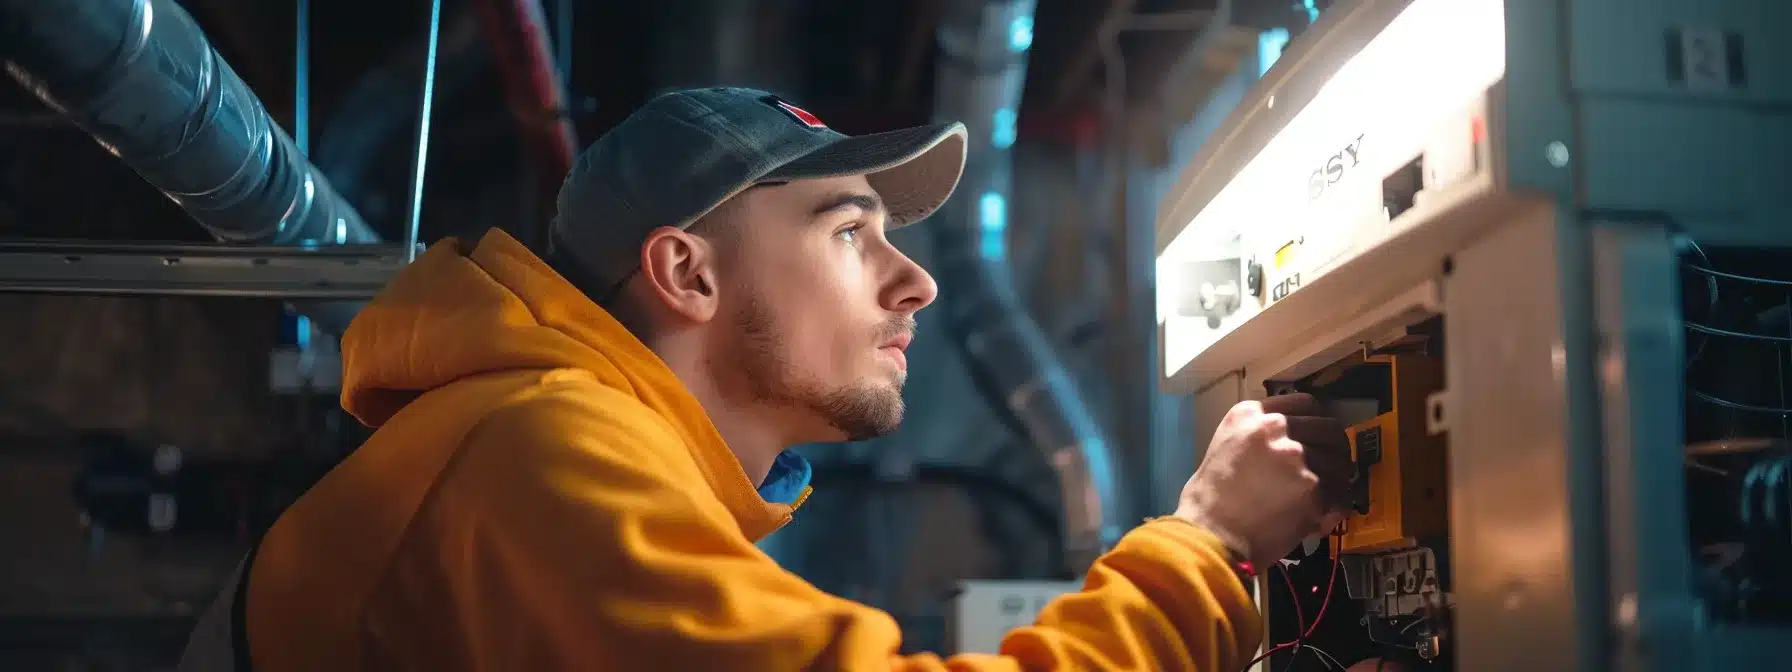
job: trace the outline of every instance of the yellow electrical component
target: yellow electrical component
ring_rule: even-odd
[[[1373,553],[1409,547],[1416,538],[1448,534],[1447,444],[1442,435],[1432,435],[1427,428],[1428,396],[1442,388],[1442,362],[1438,358],[1416,354],[1370,355],[1362,363],[1387,365],[1391,379],[1391,410],[1347,429],[1357,467],[1358,511],[1347,518],[1339,548],[1342,553]]]

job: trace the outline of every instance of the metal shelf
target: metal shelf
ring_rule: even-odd
[[[379,292],[407,263],[403,245],[357,245],[318,247],[253,247],[213,244],[184,244],[0,241],[0,293],[206,296],[293,299],[369,299]]]

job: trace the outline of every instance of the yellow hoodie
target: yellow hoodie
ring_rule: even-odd
[[[1150,522],[1134,530],[1090,569],[1083,591],[1054,600],[1033,625],[1008,634],[1000,655],[898,656],[902,633],[886,613],[819,591],[781,568],[753,544],[791,519],[793,506],[763,500],[692,395],[652,352],[508,235],[494,230],[473,247],[451,240],[434,246],[365,309],[344,336],[344,406],[377,431],[367,443],[307,493],[272,526],[253,558],[239,614],[255,671],[807,670],[1237,670],[1261,641],[1261,626],[1216,537],[1180,521]]]

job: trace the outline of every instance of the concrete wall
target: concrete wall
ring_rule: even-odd
[[[0,533],[8,550],[0,555],[0,617],[178,617],[208,600],[240,552],[234,547],[163,544],[92,532],[83,526],[71,490],[75,475],[92,457],[70,443],[73,433],[90,429],[118,430],[145,444],[173,443],[192,456],[255,456],[290,450],[299,435],[293,402],[266,393],[267,361],[279,311],[272,302],[214,299],[0,296],[0,452]]]
[[[117,429],[149,443],[171,443],[202,454],[258,454],[290,442],[293,420],[288,403],[267,392],[267,356],[278,328],[279,306],[269,301],[216,299],[29,296],[0,295],[0,315],[7,316],[0,333],[0,434],[57,435],[80,429]]]

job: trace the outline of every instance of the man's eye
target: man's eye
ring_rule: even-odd
[[[836,235],[849,244],[855,244],[857,235],[862,227],[855,225],[842,230]]]

